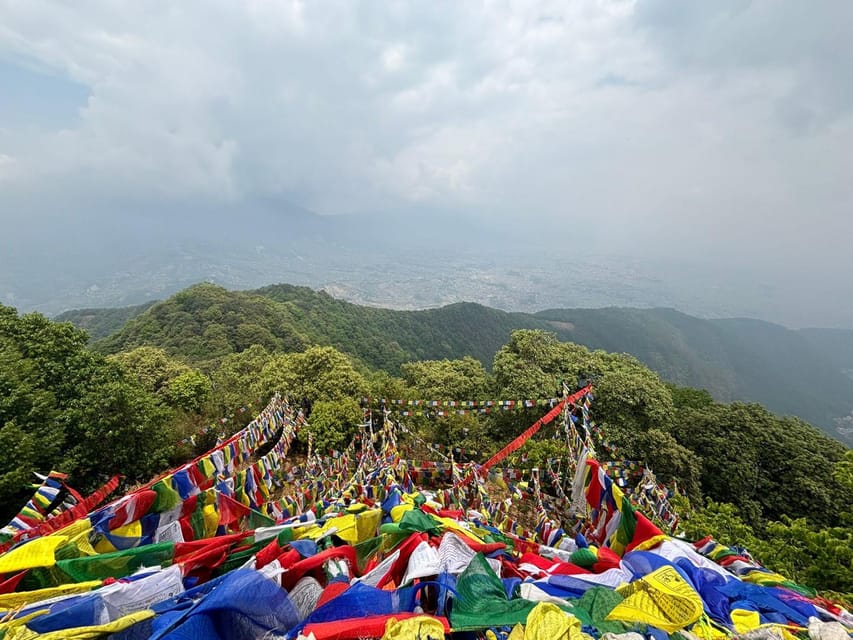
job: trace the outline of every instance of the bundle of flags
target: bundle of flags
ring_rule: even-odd
[[[88,638],[176,640],[191,637],[210,639],[279,637],[309,639],[497,638],[512,632],[518,638],[587,638],[636,632],[656,638],[680,636],[711,640],[762,630],[777,638],[792,640],[791,633],[811,628],[823,632],[853,633],[853,617],[841,606],[810,595],[797,585],[747,582],[701,553],[719,553],[711,540],[691,545],[666,536],[620,555],[609,547],[592,544],[581,535],[562,535],[546,523],[536,533],[547,540],[537,540],[514,521],[506,520],[508,532],[500,530],[475,513],[449,509],[424,492],[406,492],[394,485],[380,504],[359,500],[318,515],[314,509],[273,523],[255,523],[240,508],[226,517],[239,525],[228,530],[221,504],[217,524],[206,514],[211,502],[200,495],[180,508],[195,521],[186,530],[189,536],[147,540],[112,552],[87,547],[79,526],[29,542],[1,556],[0,630],[5,640]]]
[[[371,404],[378,407],[399,406],[454,407],[480,408],[493,407],[526,408],[550,406],[552,407],[564,399],[560,397],[553,398],[529,399],[495,400],[434,400],[412,399],[407,400],[401,399],[377,399],[373,400],[366,398],[361,399],[364,404]]]
[[[197,459],[168,472],[139,489],[66,524],[62,529],[34,533],[0,555],[0,636],[5,640],[88,638],[178,640],[188,638],[288,638],[304,640],[484,638],[584,640],[633,632],[654,638],[713,640],[755,632],[757,637],[792,640],[791,632],[809,631],[813,638],[848,637],[853,631],[853,616],[843,608],[758,565],[744,552],[705,539],[693,545],[666,535],[630,502],[629,497],[585,448],[574,466],[572,494],[546,495],[545,489],[555,470],[535,471],[517,487],[536,504],[536,527],[530,531],[510,513],[511,497],[497,499],[489,493],[489,467],[451,463],[415,464],[399,455],[392,433],[383,433],[381,447],[370,440],[336,458],[336,474],[312,474],[323,460],[311,455],[304,473],[294,473],[294,461],[284,462],[301,420],[287,402],[276,397],[249,428]],[[449,472],[443,486],[431,491],[417,487],[418,472]],[[272,446],[263,457],[253,455],[263,443]],[[572,518],[561,515],[583,502]],[[302,478],[290,484],[284,474]]]
[[[19,512],[0,532],[7,535],[13,535],[21,531],[36,527],[51,515],[56,515],[60,509],[72,507],[81,497],[77,492],[66,486],[67,475],[52,470],[47,476],[35,474],[42,482],[33,486],[35,493]]]

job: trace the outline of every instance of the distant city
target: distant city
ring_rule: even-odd
[[[665,263],[621,256],[579,255],[573,257],[516,255],[509,251],[500,257],[440,250],[359,251],[339,246],[310,251],[306,245],[285,244],[241,249],[217,247],[184,247],[160,250],[138,257],[129,256],[113,268],[91,269],[88,273],[60,272],[50,275],[43,267],[11,269],[0,273],[0,300],[24,310],[39,310],[51,316],[72,308],[122,306],[160,299],[198,281],[210,281],[231,288],[252,288],[282,282],[324,289],[331,295],[357,303],[399,309],[420,309],[464,301],[475,302],[508,311],[538,311],[546,308],[619,306],[638,307],[669,306],[700,317],[755,317],[792,326],[853,326],[844,312],[820,322],[809,315],[810,304],[792,305],[777,287],[700,268],[669,268]]]

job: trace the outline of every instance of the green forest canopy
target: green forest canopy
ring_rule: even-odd
[[[0,502],[8,512],[27,498],[32,471],[60,470],[71,474],[73,484],[91,489],[111,473],[122,471],[130,482],[149,477],[173,461],[193,454],[176,445],[181,437],[202,424],[234,410],[234,402],[260,401],[276,389],[309,396],[320,410],[312,431],[324,447],[348,441],[358,427],[357,401],[365,392],[375,397],[483,397],[533,398],[552,395],[561,381],[596,376],[595,417],[625,459],[645,460],[664,482],[676,482],[689,501],[681,504],[690,518],[727,543],[740,542],[726,536],[745,533],[761,560],[797,579],[807,574],[818,587],[853,592],[853,567],[850,505],[853,501],[850,451],[801,420],[775,416],[757,404],[721,404],[704,392],[667,384],[632,356],[590,350],[539,329],[515,330],[494,356],[489,372],[475,359],[439,359],[402,363],[399,378],[329,346],[310,346],[312,334],[272,331],[268,300],[252,299],[247,307],[215,287],[205,291],[206,303],[168,315],[168,334],[194,346],[183,358],[146,344],[159,304],[137,319],[126,351],[109,342],[110,358],[88,349],[86,334],[66,323],[54,323],[37,314],[18,315],[12,308],[0,307]],[[481,416],[454,416],[438,419],[412,418],[412,425],[427,437],[487,453],[495,450],[542,415],[539,408]],[[230,319],[207,352],[209,323],[205,319]],[[527,445],[529,452],[553,445],[539,438]],[[283,307],[272,315],[282,322],[296,311]],[[246,324],[267,330],[257,332],[257,344]],[[232,320],[248,308],[238,324]]]
[[[198,284],[137,314],[119,330],[94,342],[93,348],[102,353],[113,353],[144,345],[156,346],[202,367],[256,343],[270,350],[297,350],[313,344],[333,346],[371,367],[398,376],[407,361],[473,357],[490,369],[495,355],[515,329],[538,329],[555,332],[560,339],[611,352],[630,353],[670,383],[707,389],[717,401],[758,401],[777,413],[796,415],[824,429],[833,436],[853,446],[853,379],[841,371],[853,369],[853,333],[831,334],[832,341],[819,339],[826,333],[814,330],[793,331],[770,323],[751,320],[703,320],[668,309],[568,309],[544,311],[537,314],[508,313],[468,302],[423,311],[398,311],[359,306],[304,287],[276,285],[250,292],[231,292],[211,284]],[[113,325],[120,310],[87,311],[62,314],[80,326],[100,329]],[[846,339],[849,349],[838,348]]]

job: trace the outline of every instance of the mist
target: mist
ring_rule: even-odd
[[[84,6],[0,1],[0,301],[52,313],[74,306],[128,304],[167,294],[202,278],[241,288],[282,281],[328,288],[358,301],[410,308],[466,299],[511,309],[600,305],[671,306],[703,316],[752,316],[787,325],[853,327],[852,217],[853,49],[845,30],[853,15],[850,3],[805,4],[732,2],[692,5],[659,2],[569,3],[556,7],[530,1],[485,6],[353,3],[191,2],[166,6],[90,2]]]

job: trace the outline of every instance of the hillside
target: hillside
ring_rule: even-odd
[[[199,284],[157,304],[131,320],[118,332],[93,344],[97,351],[111,353],[144,345],[155,345],[196,362],[241,351],[252,344],[260,344],[271,350],[294,350],[310,343],[332,345],[358,358],[373,367],[399,373],[400,364],[414,360],[452,358],[468,354],[488,364],[513,330],[519,328],[547,328],[545,323],[525,314],[510,314],[476,304],[462,303],[424,311],[397,311],[355,305],[305,287],[276,285],[249,292],[230,292],[214,285]]]
[[[756,401],[765,404],[778,413],[798,416],[810,422],[832,430],[835,418],[847,415],[853,408],[853,381],[842,374],[841,367],[829,359],[827,352],[816,348],[804,334],[772,323],[747,319],[702,320],[670,309],[627,309],[608,308],[591,310],[551,310],[540,312],[536,317],[547,320],[561,337],[592,348],[631,353],[667,380],[679,384],[707,389],[717,399],[723,401]],[[853,342],[853,331],[847,337]]]
[[[80,309],[70,310],[56,316],[54,320],[61,322],[70,322],[79,328],[84,329],[93,341],[104,338],[120,330],[124,324],[142,313],[158,301],[151,301],[142,304],[129,306],[103,309]]]
[[[559,596],[602,634],[652,624],[706,626],[704,596],[720,624],[738,618],[729,611],[758,602],[763,614],[817,628],[808,596],[843,620],[846,613],[829,602],[849,603],[853,588],[853,530],[849,526],[853,496],[853,453],[800,420],[774,416],[758,404],[715,404],[706,393],[667,385],[633,357],[586,349],[541,330],[515,330],[495,356],[491,375],[474,359],[410,362],[396,388],[405,397],[531,398],[587,370],[600,373],[594,385],[566,395],[558,404],[500,411],[401,416],[384,424],[376,438],[369,437],[359,399],[381,393],[388,378],[362,375],[351,358],[328,345],[272,355],[255,346],[213,365],[209,377],[148,346],[107,359],[86,349],[87,335],[71,326],[0,305],[0,380],[12,389],[11,402],[0,402],[0,525],[0,557],[15,589],[2,597],[12,607],[4,638],[148,637],[171,624],[170,637],[257,638],[332,629],[319,637],[423,638],[426,619],[418,616],[411,634],[385,633],[407,592],[410,596],[425,572],[456,575],[450,616],[457,629],[508,622],[515,606],[531,620],[545,605],[508,596],[482,552],[487,547],[500,555],[501,568],[538,588],[556,587],[534,638],[567,638],[582,625],[552,604]],[[282,305],[268,320],[284,319],[286,303],[201,286],[160,307],[180,307],[208,320],[226,320],[239,308],[253,321],[270,305]],[[272,398],[257,418],[211,423],[225,392]],[[644,599],[669,596],[672,608],[648,606],[607,590],[628,581],[641,586]],[[140,609],[102,625],[101,612],[112,603]],[[586,507],[570,513],[567,494],[578,491]],[[57,468],[39,486],[28,485],[34,471]],[[72,607],[47,597],[61,591],[72,591]],[[317,605],[304,627],[293,611]],[[333,580],[338,590],[322,605],[319,598],[331,591],[318,581]],[[378,619],[377,632],[363,633],[366,618]],[[343,621],[323,617],[346,616],[352,633],[339,633]],[[455,565],[430,568],[440,553]],[[444,638],[445,623],[438,623],[429,638]],[[574,421],[587,437],[570,437]],[[568,632],[554,631],[553,612]],[[200,613],[213,612],[209,621],[197,624]],[[424,560],[423,548],[440,550]],[[106,503],[125,478],[120,495]],[[341,571],[323,569],[339,561]],[[535,554],[548,547],[561,553]]]
[[[841,329],[829,329],[812,328],[799,330],[810,345],[841,370],[853,378],[853,330]]]
[[[487,366],[514,328],[545,328],[566,339],[592,348],[632,354],[671,383],[708,389],[717,400],[759,402],[779,413],[800,416],[851,445],[851,434],[837,431],[835,420],[853,411],[853,382],[829,353],[842,353],[841,345],[850,333],[831,334],[835,346],[819,346],[819,330],[797,331],[754,319],[704,320],[669,309],[553,309],[534,314],[508,313],[468,302],[422,311],[399,311],[355,305],[305,287],[281,284],[245,292],[231,292],[213,285],[202,283],[154,305],[129,321],[117,333],[95,342],[93,348],[108,354],[146,344],[160,346],[173,354],[197,362],[237,352],[256,342],[270,349],[293,350],[310,343],[332,345],[375,367],[397,374],[401,364],[414,360],[474,356]],[[72,322],[84,317],[93,326],[99,313],[90,309],[84,314],[65,314]]]
[[[419,311],[399,311],[357,305],[336,299],[324,292],[317,292],[307,288],[281,284],[258,289],[255,293],[287,305],[301,328],[318,342],[333,345],[356,356],[371,365],[396,373],[401,364],[412,360],[455,358],[469,355],[490,366],[495,353],[507,340],[512,330],[522,328],[546,328],[544,323],[525,313],[509,313],[472,303],[458,303],[439,308]]]

